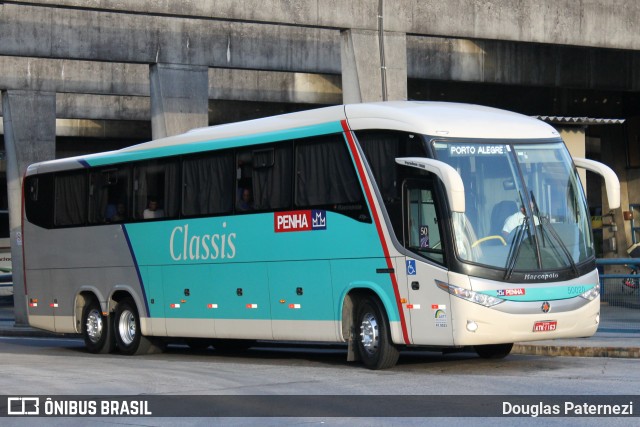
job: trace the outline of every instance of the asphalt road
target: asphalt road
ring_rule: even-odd
[[[4,395],[295,395],[334,395],[357,396],[400,395],[463,395],[467,396],[504,395],[638,395],[640,375],[636,359],[546,357],[512,355],[503,360],[483,360],[472,354],[443,354],[424,352],[404,352],[395,368],[383,371],[370,371],[355,363],[346,363],[345,349],[324,347],[310,348],[265,347],[234,354],[221,354],[212,349],[196,352],[185,346],[170,346],[164,354],[130,357],[118,355],[95,355],[86,353],[81,339],[0,337],[0,378]],[[390,418],[360,418],[355,418],[260,418],[260,425],[389,425]],[[213,420],[198,418],[159,418],[127,419],[126,425],[207,425]],[[603,423],[603,418],[544,418],[544,425],[585,425]],[[483,418],[438,418],[449,424],[483,425]],[[525,425],[539,419],[526,418],[493,419],[492,424]],[[81,419],[47,419],[47,425],[84,425]],[[426,419],[410,418],[393,418],[394,425],[423,425]],[[217,419],[226,425],[247,425],[247,419],[240,418]],[[7,418],[0,420],[2,425],[21,425],[30,420]],[[611,425],[628,425],[630,419],[606,419]],[[111,419],[99,418],[98,423],[123,422],[123,418]],[[402,403],[402,399],[393,398],[389,404]],[[635,411],[640,412],[640,400]]]

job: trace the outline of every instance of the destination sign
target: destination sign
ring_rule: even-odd
[[[489,156],[504,155],[509,149],[504,145],[450,145],[449,148],[449,153],[452,157],[459,156]]]

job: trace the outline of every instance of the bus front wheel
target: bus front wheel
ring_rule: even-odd
[[[114,331],[116,344],[120,353],[127,355],[134,355],[152,353],[160,349],[151,339],[142,335],[140,325],[140,318],[134,301],[130,298],[125,298],[118,303],[115,310],[114,323]]]
[[[113,328],[110,322],[109,316],[103,316],[100,304],[94,298],[83,308],[82,321],[82,333],[85,345],[88,351],[95,354],[105,354],[113,351],[115,344],[113,333]]]
[[[358,307],[356,321],[356,332],[358,335],[357,339],[360,356],[365,366],[370,369],[384,369],[393,367],[396,363],[399,357],[399,350],[391,343],[389,323],[378,299],[366,298],[359,303]]]
[[[510,354],[514,343],[509,343],[507,344],[502,344],[480,345],[474,346],[474,349],[478,355],[482,358],[487,359],[500,359],[505,357]]]

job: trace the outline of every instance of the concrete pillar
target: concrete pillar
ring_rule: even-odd
[[[381,43],[378,31],[362,30],[351,30],[342,31],[341,50],[343,103],[373,102],[387,100],[407,100],[407,76],[406,33],[384,32],[383,43]]]
[[[182,133],[194,128],[208,126],[208,66],[192,66],[169,64],[151,64],[150,69],[152,139],[157,139]]]
[[[14,288],[14,300],[15,322],[17,326],[27,325],[27,312],[24,288],[21,225],[21,198],[22,178],[27,166],[33,162],[55,159],[56,116],[55,92],[40,92],[17,90],[8,90],[2,92],[4,136],[7,165],[7,174],[9,217],[12,259],[12,269]]]

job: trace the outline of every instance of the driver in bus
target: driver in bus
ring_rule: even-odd
[[[504,223],[502,231],[503,237],[508,238],[510,234],[518,227],[524,224],[526,218],[524,205],[520,205],[520,209],[516,212],[508,217],[507,218]],[[536,226],[539,225],[539,219],[534,215],[534,221]]]

